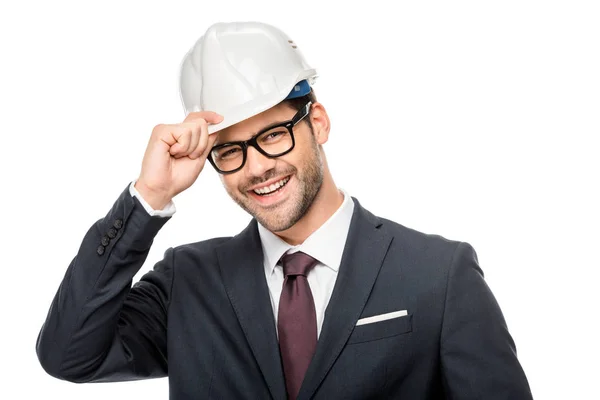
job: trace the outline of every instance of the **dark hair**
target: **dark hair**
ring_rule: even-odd
[[[314,104],[317,100],[316,96],[312,87],[310,92],[304,96],[291,99],[284,100],[279,104],[285,104],[292,108],[296,112],[298,111],[310,101]],[[310,118],[305,118],[311,132],[313,132],[313,127]],[[310,109],[309,112],[310,115]]]

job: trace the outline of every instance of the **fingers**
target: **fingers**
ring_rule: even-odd
[[[213,147],[217,137],[216,133],[211,135],[208,135],[208,142],[206,147],[204,151],[201,155],[201,158],[206,159],[208,156]]]
[[[212,111],[193,112],[187,116],[183,123],[171,125],[156,125],[155,130],[161,138],[169,147],[169,153],[175,158],[189,157],[191,159],[197,159],[203,156],[208,146],[212,147],[217,135],[209,135],[208,130],[208,125],[221,122],[224,117]]]
[[[197,140],[191,148],[191,152],[190,153],[189,158],[196,159],[200,157],[204,152],[208,145],[209,134],[208,133],[208,122],[202,119],[197,124],[199,131],[196,136]],[[216,136],[215,134],[211,136]]]
[[[202,139],[201,139],[203,134],[202,129],[203,131],[202,125],[206,125],[206,122],[204,120],[200,120],[196,123],[192,124],[190,128],[191,130],[191,137],[189,146],[184,154],[193,159],[194,159],[193,155],[195,150],[198,146]]]
[[[193,130],[190,126],[180,125],[175,125],[177,126],[172,126],[169,132],[173,139],[174,139],[174,143],[169,143],[170,145],[169,153],[176,158],[180,158],[186,156],[189,152],[189,148],[192,141],[192,130]]]
[[[208,131],[208,123],[203,119],[198,119],[191,122],[181,124],[171,131],[176,142],[172,144],[169,151],[172,156],[176,158],[188,157],[191,159],[197,159],[201,157],[209,145],[209,136],[213,139],[210,142],[212,147],[217,135],[209,135]]]
[[[216,124],[223,121],[223,116],[211,111],[201,111],[189,113],[184,122],[193,123],[195,128],[192,142],[186,153],[191,159],[206,158],[216,139],[216,135],[209,135],[208,130],[208,124]]]

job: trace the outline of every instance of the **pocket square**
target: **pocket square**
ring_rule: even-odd
[[[377,315],[360,319],[357,321],[356,326],[373,323],[391,319],[402,317],[408,315],[407,310],[398,311]]]

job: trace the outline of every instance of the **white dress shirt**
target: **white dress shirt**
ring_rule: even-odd
[[[277,323],[279,302],[284,280],[283,267],[277,264],[283,254],[302,251],[319,261],[308,274],[307,278],[315,302],[318,336],[321,331],[325,312],[335,285],[354,209],[354,203],[349,194],[340,189],[344,196],[343,202],[336,212],[320,227],[307,238],[302,244],[295,246],[290,245],[264,227],[259,222],[258,227],[264,258],[264,269],[275,320]],[[176,210],[172,200],[161,210],[154,210],[142,197],[134,186],[134,180],[129,187],[132,196],[136,196],[149,214],[164,217],[172,216]]]
[[[349,195],[345,191],[340,190],[344,195],[343,202],[336,212],[320,227],[307,238],[302,244],[295,246],[290,245],[258,223],[258,228],[263,250],[265,275],[269,289],[270,296],[276,323],[278,316],[278,307],[284,281],[283,267],[277,264],[282,255],[287,252],[292,253],[301,251],[320,261],[308,273],[307,278],[314,299],[317,323],[317,331],[319,336],[323,324],[324,314],[330,299],[336,280],[354,208],[354,203]]]

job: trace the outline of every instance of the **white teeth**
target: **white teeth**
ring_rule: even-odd
[[[270,185],[270,186],[257,189],[253,189],[255,193],[264,195],[275,191],[284,185],[289,181],[289,178],[285,178],[275,183]]]

